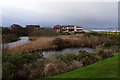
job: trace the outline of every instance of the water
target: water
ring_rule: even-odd
[[[20,40],[13,42],[3,44],[5,45],[3,46],[14,47],[18,45],[19,45],[30,42],[29,38],[26,36],[22,37],[20,37]]]
[[[67,53],[72,54],[70,53],[79,54],[79,50],[82,49],[88,51],[86,52],[94,53],[95,52],[94,49],[90,48],[67,48],[62,50],[59,50],[55,51],[57,50],[49,51],[43,51],[43,56],[46,58],[52,55],[57,54],[63,54]]]

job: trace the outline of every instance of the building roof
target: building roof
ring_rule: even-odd
[[[26,25],[26,27],[37,27],[37,28],[41,26],[39,25]]]
[[[13,27],[15,26],[22,27],[21,25],[15,24],[10,25]]]
[[[81,28],[83,27],[77,26],[77,28]]]
[[[61,27],[74,27],[75,25],[56,25],[55,24],[54,29],[59,29]],[[83,27],[77,26],[76,26],[77,28],[81,28]]]
[[[57,29],[58,29],[62,26],[60,25],[56,25],[52,28]]]

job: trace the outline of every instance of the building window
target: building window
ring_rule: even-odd
[[[74,29],[69,29],[69,31],[74,31]]]

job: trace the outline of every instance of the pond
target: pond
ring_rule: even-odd
[[[72,54],[70,53],[79,54],[79,50],[82,49],[88,51],[86,52],[94,53],[95,52],[94,49],[85,47],[86,48],[67,48],[63,49],[59,50],[61,49],[57,50],[43,51],[42,52],[43,57],[46,58],[52,55],[57,54],[63,54],[67,53]],[[4,44],[6,46],[11,47],[9,48],[14,47],[18,45],[31,42],[29,39],[29,37],[25,36],[19,38],[21,39],[17,41]],[[38,52],[39,54],[39,51]]]
[[[20,38],[19,36],[20,40],[14,42],[6,43],[5,42],[4,46],[7,46],[11,48],[12,47],[14,47],[18,45],[26,43],[31,42],[29,39],[29,37],[25,36],[21,37]]]
[[[94,49],[90,48],[64,48],[66,49],[59,50],[47,51],[43,51],[43,56],[46,58],[52,55],[57,54],[63,54],[67,53],[72,54],[70,53],[79,54],[80,49],[86,50],[86,51],[90,53],[94,53],[95,52]]]

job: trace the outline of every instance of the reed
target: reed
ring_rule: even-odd
[[[20,53],[29,52],[27,53],[39,50],[43,50],[52,48],[52,46],[50,41],[51,41],[55,38],[51,37],[39,37],[41,38],[37,38],[37,40],[30,42],[32,43],[27,43],[19,45],[15,47],[9,49],[8,51],[11,53]]]
[[[107,39],[108,41],[109,37],[103,36],[93,36],[89,37],[74,35],[63,35],[59,36],[49,37],[44,37],[32,38],[30,38],[34,40],[30,43],[26,43],[15,47],[9,49],[8,51],[11,53],[24,53],[29,52],[27,53],[32,52],[34,52],[40,50],[49,50],[54,49],[59,47],[57,46],[53,43],[53,40],[56,40],[54,39],[59,38],[69,41],[69,43],[65,44],[60,44],[62,47],[62,45],[65,47],[63,48],[68,47],[92,47],[99,46],[97,45],[104,43]]]
[[[98,37],[98,36],[85,37],[84,36],[77,38],[75,38],[71,39],[73,38],[69,39],[71,46],[78,47],[93,47],[94,48],[99,45],[105,43],[103,42],[107,42],[105,41],[109,39],[109,37],[101,36]]]

